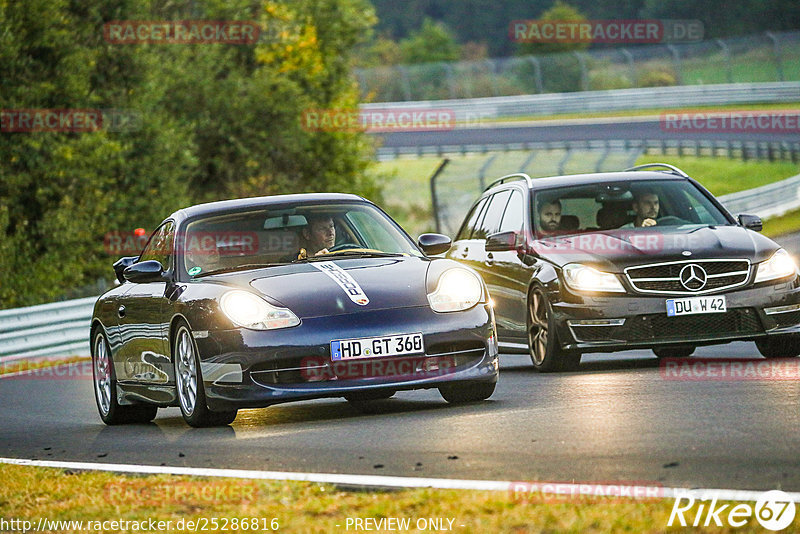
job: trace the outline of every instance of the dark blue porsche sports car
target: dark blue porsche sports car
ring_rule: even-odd
[[[344,397],[356,403],[391,397],[396,391],[436,387],[448,402],[483,401],[493,393],[498,375],[497,345],[493,312],[484,283],[475,272],[449,259],[428,257],[447,251],[451,239],[437,234],[423,234],[416,243],[376,205],[358,196],[339,194],[304,194],[223,201],[181,209],[170,216],[154,231],[140,256],[119,259],[114,266],[120,284],[98,298],[90,327],[95,395],[101,419],[108,424],[151,421],[160,407],[178,406],[190,426],[224,425],[233,421],[239,408],[256,408],[289,401],[326,397]]]

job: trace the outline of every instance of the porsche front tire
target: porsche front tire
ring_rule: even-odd
[[[207,406],[197,348],[189,326],[185,322],[181,322],[177,327],[173,345],[173,355],[178,403],[183,417],[187,424],[193,427],[223,426],[232,423],[236,417],[238,410],[218,411],[211,411]]]

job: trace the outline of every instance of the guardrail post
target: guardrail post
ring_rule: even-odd
[[[588,91],[589,89],[588,73],[586,61],[585,57],[581,53],[577,51],[573,51],[573,55],[577,58],[581,69],[581,91]]]
[[[765,32],[766,37],[772,41],[773,45],[773,51],[775,59],[776,69],[777,74],[780,81],[784,81],[784,74],[782,64],[781,52],[780,48],[780,44],[779,40],[777,36],[771,32]]]
[[[487,63],[489,72],[489,77],[492,89],[493,95],[495,97],[499,96],[499,91],[497,81],[498,76],[495,75],[496,72],[494,60],[488,58],[484,60]]]
[[[726,66],[727,79],[728,83],[733,83],[733,76],[731,60],[730,50],[726,43],[720,39],[715,39],[716,44],[721,48],[724,58]]]
[[[681,70],[680,55],[678,49],[673,44],[668,44],[667,48],[671,53],[676,75],[676,81],[677,85],[683,85],[683,78]]]
[[[485,176],[486,172],[497,156],[497,154],[494,154],[483,164],[479,170],[479,184],[481,193],[485,188]]]
[[[408,73],[408,69],[403,65],[398,65],[397,68],[400,73],[401,83],[406,101],[411,101],[412,99],[411,89],[409,77]]]
[[[544,92],[540,61],[536,57],[532,56],[527,56],[526,59],[533,65],[534,71],[534,77],[537,95]]]
[[[635,65],[634,58],[630,51],[625,48],[621,48],[620,52],[625,58],[628,64],[630,71],[631,79],[631,83],[633,87],[637,86],[637,78],[638,78]]]
[[[441,62],[444,66],[446,72],[446,76],[448,81],[449,90],[451,99],[456,99],[456,90],[454,76],[452,66],[447,62]],[[466,96],[468,97],[471,95],[467,94]]]
[[[441,233],[441,224],[439,218],[439,213],[436,189],[436,180],[443,171],[450,161],[448,158],[444,158],[432,175],[429,181],[430,183],[433,216],[436,230],[436,233]]]
[[[531,163],[536,155],[536,151],[532,150],[528,157],[526,159],[522,164],[519,171],[521,173],[527,173],[527,168]]]

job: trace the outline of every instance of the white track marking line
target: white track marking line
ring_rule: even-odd
[[[162,474],[228,478],[301,481],[344,485],[404,488],[422,488],[503,491],[511,492],[514,488],[535,486],[538,493],[558,495],[564,497],[581,495],[581,490],[588,486],[594,491],[593,496],[603,495],[615,497],[620,496],[619,490],[623,487],[633,487],[646,490],[663,498],[675,498],[679,496],[690,496],[701,500],[715,496],[718,500],[737,501],[756,501],[765,491],[720,489],[651,487],[621,482],[617,485],[586,482],[524,482],[408,477],[322,473],[289,472],[167,466],[81,462],[50,461],[10,458],[0,458],[0,463],[14,465],[143,474]],[[800,493],[786,493],[796,502],[800,502]]]

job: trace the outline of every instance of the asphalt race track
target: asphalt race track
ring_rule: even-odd
[[[117,427],[104,427],[96,413],[89,376],[0,379],[0,456],[32,459],[286,471],[525,481],[530,480],[654,484],[667,486],[762,490],[778,488],[788,491],[800,491],[800,383],[796,380],[711,380],[691,381],[666,379],[650,351],[630,351],[613,355],[585,354],[579,372],[537,375],[525,356],[502,355],[499,387],[489,401],[456,407],[445,403],[435,390],[399,393],[393,399],[373,402],[364,413],[341,399],[320,400],[242,411],[231,427],[194,430],[185,425],[177,408],[161,410],[154,424]],[[762,362],[753,343],[739,342],[698,349],[695,356],[717,358],[750,358]],[[800,248],[800,235],[781,240],[795,254]]]
[[[431,146],[499,144],[601,140],[675,140],[760,141],[780,141],[795,142],[798,136],[794,131],[776,132],[675,131],[666,130],[658,117],[613,117],[609,118],[561,120],[555,121],[547,120],[504,124],[500,126],[490,123],[473,127],[458,128],[448,131],[416,131],[373,134],[382,138],[382,148],[409,148]]]

